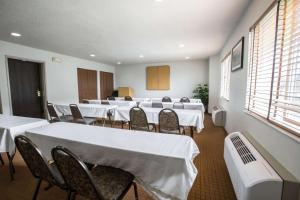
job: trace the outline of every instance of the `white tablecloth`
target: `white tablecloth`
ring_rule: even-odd
[[[77,104],[79,109],[84,117],[88,117],[103,118],[107,118],[107,112],[110,110],[114,111],[117,107],[116,105],[110,105],[92,104]],[[61,113],[65,115],[71,115],[69,104],[56,104],[55,106],[57,110]]]
[[[116,100],[86,100],[91,104],[101,104],[102,101],[108,101],[110,105],[125,106],[129,106],[133,107],[137,105],[137,102],[136,101],[132,101]]]
[[[201,99],[190,99],[190,103],[202,103]],[[162,98],[151,98],[151,101],[154,102],[162,102]],[[172,102],[180,102],[180,99],[182,98],[171,98]]]
[[[184,107],[184,109],[197,110],[202,110],[200,111],[205,112],[205,109],[203,104],[201,103],[183,103]],[[163,106],[163,108],[170,108],[172,109],[174,104],[173,102],[161,102]],[[140,105],[140,107],[152,107],[152,102],[141,102]]]
[[[24,134],[26,130],[42,126],[49,124],[47,120],[43,119],[30,118],[24,117],[5,115],[0,114],[0,152],[7,152],[11,155],[13,155],[15,151],[15,147],[14,138],[20,134]]]
[[[133,101],[138,102],[142,102],[149,101],[152,99],[148,98],[143,98],[133,97],[133,99],[132,97]],[[120,101],[124,101],[124,97],[115,97],[115,99]]]
[[[190,126],[195,127],[198,133],[204,128],[203,119],[204,121],[204,116],[202,111],[198,110],[173,109],[177,113],[179,120],[179,124],[183,126]],[[130,119],[129,112],[131,108],[129,107],[120,107],[115,110],[114,119],[114,120],[119,121],[130,121]],[[148,123],[153,123],[158,124],[158,118],[159,112],[163,109],[159,108],[152,108],[144,107],[142,108],[145,112],[148,120]]]
[[[76,124],[59,122],[40,128],[29,130],[26,134],[42,151],[48,159],[51,159],[51,149],[58,145],[68,148],[83,160],[91,163],[116,167],[131,172],[145,189],[158,199],[186,199],[195,179],[197,174],[197,170],[192,160],[199,154],[199,150],[193,139],[187,136],[164,134],[155,134],[146,132],[91,126]]]

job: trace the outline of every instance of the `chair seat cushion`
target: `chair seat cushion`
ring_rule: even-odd
[[[93,178],[95,184],[98,191],[102,194],[105,199],[109,200],[113,200],[118,199],[125,194],[131,185],[134,178],[134,176],[128,172],[127,172],[123,170],[111,167],[105,166],[97,166],[91,170],[91,174]]]

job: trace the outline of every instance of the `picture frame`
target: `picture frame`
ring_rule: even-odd
[[[239,70],[243,68],[243,62],[244,46],[244,37],[242,37],[232,49],[231,52],[231,71],[233,72]]]

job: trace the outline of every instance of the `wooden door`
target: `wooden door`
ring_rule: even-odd
[[[111,96],[114,90],[114,84],[113,73],[105,72],[100,71],[100,89],[101,99],[105,99],[109,96]]]
[[[90,70],[79,68],[77,70],[78,84],[78,88],[79,102],[83,102],[84,99],[97,99],[97,71],[95,70]]]
[[[41,82],[41,64],[32,62],[18,60],[16,59],[8,59],[8,65],[10,85],[12,107],[13,115],[19,116],[39,118],[44,118],[43,99],[43,88]]]

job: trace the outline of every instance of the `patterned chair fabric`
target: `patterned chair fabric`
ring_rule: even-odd
[[[49,164],[41,152],[31,140],[24,136],[16,136],[15,141],[17,148],[24,160],[26,164],[35,178],[44,180],[48,182],[53,185],[56,185],[64,189],[66,188],[63,180],[55,165],[53,164]]]
[[[172,102],[172,99],[170,97],[166,96],[162,98],[162,102]]]
[[[190,103],[190,99],[187,97],[182,97],[180,100],[180,102],[185,103]]]
[[[101,103],[103,105],[110,105],[109,101],[105,100],[102,100]]]
[[[178,134],[184,134],[183,130],[181,130],[181,126],[179,125],[179,121],[177,113],[173,110],[168,108],[161,110],[159,114],[159,132],[163,133]]]
[[[110,96],[106,99],[111,100],[115,100],[115,97],[114,96]]]
[[[55,109],[53,104],[52,103],[48,103],[47,101],[47,108],[50,118],[51,122],[53,120],[59,120],[59,117]]]
[[[143,109],[139,107],[134,107],[130,109],[130,129],[134,130],[149,131],[150,131],[149,125],[148,122],[147,117]]]
[[[95,124],[96,120],[96,118],[93,118],[83,117],[77,105],[75,104],[70,104],[70,107],[69,105],[73,118],[73,122],[83,124]]]
[[[163,104],[160,102],[152,102],[152,108],[163,108]]]
[[[97,199],[114,200],[121,199],[127,192],[131,186],[133,182],[134,176],[129,173],[117,168],[102,166],[97,166],[89,171],[85,164],[75,155],[67,149],[62,147],[57,147],[52,150],[52,156],[67,185],[75,195],[78,194],[89,199]]]
[[[124,99],[126,101],[133,101],[132,97],[130,96],[125,96]]]
[[[175,102],[173,105],[173,109],[184,109],[184,104],[181,102]]]

